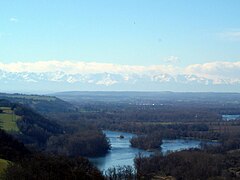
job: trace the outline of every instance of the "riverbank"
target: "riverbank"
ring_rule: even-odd
[[[109,139],[111,144],[111,149],[105,156],[93,158],[89,158],[90,161],[101,170],[105,170],[114,166],[121,166],[126,165],[133,166],[134,164],[134,159],[136,155],[140,153],[145,156],[150,156],[154,154],[156,150],[150,151],[146,151],[136,148],[131,147],[131,145],[129,141],[133,136],[137,136],[134,134],[125,132],[117,131],[103,131]],[[197,140],[190,140],[178,139],[172,140],[164,139],[159,152],[166,154],[169,152],[173,152],[191,148],[200,148],[200,145],[201,141]],[[125,137],[123,138],[119,138],[121,134]]]

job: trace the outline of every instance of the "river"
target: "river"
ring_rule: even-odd
[[[144,156],[149,156],[153,153],[142,150],[136,148],[132,148],[129,141],[134,135],[134,134],[122,132],[110,131],[103,131],[110,140],[111,145],[112,149],[105,156],[101,157],[94,158],[90,158],[90,161],[95,165],[102,171],[114,166],[123,165],[128,165],[133,166],[133,160],[138,153],[141,152]],[[163,154],[165,154],[169,151],[175,151],[192,148],[196,148],[200,147],[201,140],[191,140],[177,139],[175,140],[163,140],[163,142],[161,146],[161,150]],[[122,139],[118,138],[121,134],[125,137]]]
[[[239,114],[237,115],[233,115],[225,114],[227,115],[222,115],[222,119],[225,121],[239,120],[240,120],[240,115]]]

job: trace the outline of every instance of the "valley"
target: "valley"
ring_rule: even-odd
[[[183,93],[161,92],[157,93],[140,92],[66,92],[46,96],[15,94],[3,94],[1,102],[0,124],[1,129],[7,132],[28,149],[32,155],[25,154],[34,165],[35,160],[44,163],[42,160],[48,157],[60,162],[61,157],[73,159],[83,157],[81,162],[85,161],[98,168],[99,173],[106,178],[113,176],[120,176],[122,172],[126,176],[138,178],[140,177],[147,178],[164,175],[159,172],[159,167],[163,168],[165,172],[174,177],[179,177],[179,174],[167,169],[174,166],[169,158],[178,158],[180,164],[187,160],[189,156],[207,158],[218,157],[215,163],[224,159],[227,163],[233,157],[237,158],[240,147],[240,122],[237,118],[230,121],[224,121],[222,117],[226,114],[236,115],[240,114],[240,95],[236,93]],[[238,164],[230,163],[215,167],[212,161],[203,166],[200,158],[197,163],[191,166],[211,167],[217,168],[217,172],[209,169],[211,176],[222,176],[223,171],[227,174],[223,176],[238,176],[231,173],[231,169],[238,168]],[[0,158],[9,160],[17,163],[21,159],[25,162],[26,158],[14,158],[4,155],[0,150]],[[194,177],[204,176],[195,172]],[[187,179],[194,174],[189,173],[185,178]],[[189,163],[193,163],[194,159],[189,159]],[[147,167],[138,165],[144,163]],[[181,168],[187,168],[183,164]],[[22,166],[28,169],[32,167]],[[9,145],[5,144],[1,148]],[[36,151],[41,155],[36,155]],[[165,162],[165,165],[160,164]]]

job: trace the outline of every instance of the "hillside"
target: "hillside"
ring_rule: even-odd
[[[34,95],[18,94],[14,94],[0,93],[0,99],[4,99],[9,101],[12,103],[16,103],[21,104],[30,108],[40,113],[57,112],[63,112],[75,110],[73,105],[58,98],[53,96]]]
[[[76,158],[72,158],[54,155],[48,155],[40,154],[36,152],[30,152],[23,144],[19,142],[12,136],[0,129],[0,179],[3,180],[31,179],[35,180],[44,179],[57,179],[75,179],[76,177],[80,177],[84,179],[103,179],[101,172],[94,167],[87,159],[80,157]]]
[[[23,143],[21,143],[15,139],[12,135],[8,134],[4,131],[0,129],[0,159],[4,159],[12,161],[17,161],[30,154],[30,151],[25,147]]]
[[[19,140],[24,143],[24,144],[33,146],[37,148],[43,148],[45,145],[49,137],[53,135],[61,134],[63,133],[63,129],[60,125],[45,118],[39,114],[30,109],[18,104],[12,103],[6,100],[0,100],[0,128],[12,134]]]
[[[83,122],[80,124],[66,124],[68,118],[65,120],[63,116],[56,112],[56,119],[50,120],[31,109],[22,105],[10,102],[6,100],[0,100],[0,109],[4,109],[0,113],[0,129],[2,129],[13,135],[15,138],[26,145],[26,147],[39,151],[64,155],[71,156],[93,156],[102,155],[108,152],[110,146],[107,139],[104,134],[100,130],[93,126],[87,125]],[[60,121],[59,119],[64,119],[64,121]],[[16,117],[15,119],[11,117]]]

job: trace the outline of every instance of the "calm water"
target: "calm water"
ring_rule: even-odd
[[[121,132],[109,131],[103,131],[110,140],[112,148],[108,154],[102,157],[94,158],[90,158],[90,161],[94,163],[100,170],[105,170],[111,167],[119,165],[129,165],[133,166],[133,160],[135,157],[139,152],[144,153],[142,154],[149,157],[152,153],[135,148],[131,148],[129,140],[134,136],[134,134]],[[164,154],[169,151],[175,151],[192,148],[199,147],[201,142],[202,141],[194,140],[188,140],[178,139],[176,140],[163,140],[162,149],[162,151]],[[124,135],[124,139],[120,139],[119,137],[120,135]]]
[[[237,120],[235,119],[240,119],[240,115],[222,115],[222,119],[226,121]]]

